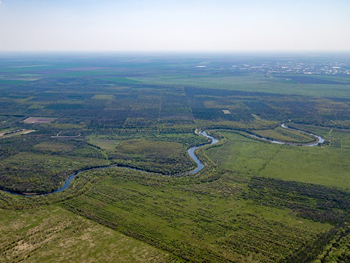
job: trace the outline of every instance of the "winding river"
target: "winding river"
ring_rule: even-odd
[[[324,143],[325,140],[320,136],[316,135],[312,133],[289,127],[283,123],[281,126],[282,128],[294,131],[297,131],[311,136],[315,138],[316,140],[315,142],[307,143],[291,143],[274,140],[268,139],[264,137],[251,134],[252,137],[262,140],[271,142],[272,143],[285,145],[302,146],[312,147]]]
[[[204,168],[204,166],[200,161],[195,154],[195,150],[199,148],[204,146],[205,144],[204,145],[196,146],[189,149],[188,152],[191,158],[196,162],[197,166],[197,168],[189,172],[183,174],[183,175],[187,175],[194,174],[200,171]],[[206,134],[206,132],[202,131],[201,130],[200,134],[205,137],[211,139],[211,145],[214,144],[218,143],[218,140],[215,138]]]
[[[139,171],[143,171],[143,170],[135,168],[122,166],[114,165],[110,166],[94,167],[77,172],[72,175],[67,179],[62,187],[54,191],[49,193],[39,194],[26,194],[17,192],[9,191],[4,191],[11,194],[25,196],[29,197],[36,196],[42,196],[49,195],[61,192],[65,190],[69,187],[72,180],[79,174],[84,172],[93,170],[111,168],[122,167],[126,169],[130,169]],[[176,174],[172,176],[181,175],[189,175],[197,173],[202,170],[204,166],[200,161],[195,154],[195,150],[209,144],[204,144],[197,146],[193,147],[188,150],[188,153],[192,159],[196,162],[197,166],[197,168],[189,172],[187,172],[180,174]],[[202,131],[199,134],[211,140],[210,145],[218,143],[217,139],[213,137],[208,135],[206,132]]]
[[[9,191],[6,192],[17,195],[26,196],[28,197],[42,195],[48,195],[57,193],[61,192],[65,190],[69,187],[72,180],[79,174],[84,172],[93,170],[110,168],[123,167],[126,169],[131,169],[141,171],[140,169],[122,166],[114,165],[110,166],[96,167],[90,168],[77,172],[69,177],[61,188],[49,193],[39,194],[27,194]],[[281,124],[281,127],[287,129],[301,132],[312,136],[316,138],[316,142],[309,143],[305,144],[290,143],[274,140],[270,140],[266,138],[255,135],[250,135],[253,137],[262,140],[268,141],[272,143],[287,145],[309,146],[310,147],[315,146],[324,142],[324,139],[321,137],[312,133],[307,132],[292,128],[290,128],[284,124]],[[193,147],[188,150],[188,153],[195,162],[197,164],[197,168],[189,172],[184,173],[180,174],[176,174],[173,176],[180,175],[188,175],[195,174],[202,170],[204,166],[197,157],[195,153],[196,150],[208,144],[204,144],[197,146]],[[218,139],[208,135],[206,132],[202,131],[199,134],[211,140],[210,145],[218,143]]]

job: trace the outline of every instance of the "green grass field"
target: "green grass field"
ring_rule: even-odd
[[[67,211],[60,207],[55,205],[42,208],[19,211],[0,210],[0,261],[5,262],[106,262],[165,262],[169,260],[169,254],[142,242],[126,236],[111,229]]]
[[[215,78],[211,75],[199,77],[191,76],[169,76],[165,77],[164,75],[153,78],[139,78],[137,79],[145,83],[162,85],[191,86],[203,88],[246,91],[251,92],[265,92],[279,94],[295,94],[307,96],[330,97],[349,97],[349,89],[350,85],[311,84],[300,84],[277,78],[266,77],[262,74],[243,74],[230,76],[229,74],[223,75],[218,74]]]
[[[346,157],[350,155],[350,150],[345,148],[321,147],[307,147],[278,145],[247,138],[241,135],[233,133],[222,133],[228,141],[223,147],[209,149],[207,155],[221,167],[238,174],[248,174],[251,176],[261,176],[275,178],[284,180],[295,181],[332,186],[348,190],[350,189],[350,159]]]
[[[276,128],[272,130],[258,130],[254,131],[254,133],[265,138],[268,138],[273,139],[278,141],[296,143],[307,143],[315,141],[315,138],[306,134],[301,133],[301,132],[289,130],[279,127]]]
[[[322,224],[298,218],[288,210],[262,206],[242,198],[246,185],[237,177],[228,173],[211,182],[205,182],[190,177],[174,178],[163,176],[156,176],[140,172],[118,169],[109,171],[108,176],[84,195],[63,202],[63,207],[108,226],[121,232],[144,241],[156,247],[164,249],[175,255],[191,261],[228,262],[226,261],[243,262],[245,258],[265,262],[276,262],[282,260],[291,253],[323,231],[330,229],[329,224]]]
[[[89,142],[90,143],[99,147],[109,152],[115,152],[117,148],[121,141],[122,140],[117,140],[104,137],[100,137],[102,136],[98,137],[90,137]]]

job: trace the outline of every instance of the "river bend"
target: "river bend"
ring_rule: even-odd
[[[88,171],[100,169],[114,168],[118,167],[122,167],[126,169],[130,169],[139,171],[143,171],[143,170],[135,168],[122,166],[114,165],[110,166],[96,167],[86,169],[75,173],[72,175],[67,179],[62,187],[54,191],[49,193],[39,194],[26,194],[10,191],[4,191],[11,194],[25,196],[29,197],[34,196],[40,196],[53,194],[61,192],[65,190],[69,187],[71,182],[75,177],[81,173]],[[204,168],[204,164],[202,164],[195,154],[195,150],[196,150],[208,144],[204,144],[197,146],[193,147],[188,150],[188,153],[193,160],[194,160],[197,165],[197,168],[189,172],[187,172],[180,174],[176,174],[172,176],[181,175],[188,175],[195,174],[202,170]],[[218,143],[217,139],[213,137],[208,135],[206,132],[202,131],[199,134],[211,140],[210,145]],[[143,172],[147,172],[149,171],[145,171]]]
[[[61,192],[65,190],[69,187],[71,182],[75,177],[81,173],[92,170],[101,169],[111,168],[122,167],[126,169],[131,169],[140,171],[144,170],[129,167],[114,165],[111,166],[97,167],[87,169],[77,172],[69,177],[65,182],[62,187],[52,192],[43,194],[26,194],[15,192],[10,191],[6,191],[6,192],[17,195],[26,196],[31,197],[29,196],[48,195],[53,194]],[[312,133],[307,132],[292,128],[289,127],[284,124],[281,124],[281,127],[287,129],[301,132],[312,136],[316,138],[316,142],[304,144],[290,143],[274,140],[270,140],[266,138],[255,135],[252,135],[252,137],[262,140],[268,141],[277,144],[290,145],[307,146],[312,147],[323,143],[324,139],[321,137]],[[204,168],[204,164],[202,164],[198,158],[195,153],[196,150],[208,144],[204,144],[197,146],[193,147],[188,150],[188,153],[195,162],[197,164],[197,168],[191,171],[180,174],[176,174],[173,176],[180,175],[187,175],[196,174]],[[218,143],[218,139],[208,135],[206,132],[202,131],[199,134],[211,140],[210,145]],[[148,171],[143,171],[146,172]]]
[[[294,131],[297,131],[311,136],[315,138],[316,140],[315,142],[307,143],[292,143],[284,142],[276,140],[272,140],[264,137],[252,134],[250,135],[253,137],[261,140],[268,141],[272,143],[285,145],[302,146],[312,147],[324,143],[325,139],[320,136],[316,135],[312,133],[289,127],[283,123],[281,126],[282,128]]]

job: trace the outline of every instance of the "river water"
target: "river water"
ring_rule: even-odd
[[[274,140],[271,140],[264,137],[255,135],[250,135],[253,137],[262,140],[268,141],[272,143],[284,145],[302,146],[311,147],[316,146],[320,144],[324,143],[325,140],[320,136],[308,132],[293,128],[291,128],[284,124],[280,124],[282,128],[300,132],[314,137],[315,139],[316,137],[316,141],[311,143],[291,143]]]
[[[26,196],[31,197],[29,196],[48,195],[53,194],[61,192],[65,190],[69,187],[72,180],[78,175],[83,172],[100,169],[115,168],[119,166],[114,165],[112,166],[98,167],[86,169],[87,170],[80,171],[72,175],[67,179],[62,187],[52,192],[43,194],[26,194],[9,191],[6,192],[17,195]],[[284,124],[281,124],[281,127],[286,129],[295,130],[312,136],[316,138],[316,142],[312,143],[304,144],[288,143],[275,140],[270,140],[266,138],[253,135],[251,136],[261,140],[265,140],[275,144],[292,145],[307,146],[311,147],[315,146],[324,142],[323,138],[317,135],[307,132],[291,128],[290,128]],[[193,147],[188,150],[188,153],[195,162],[197,164],[197,168],[189,172],[181,174],[175,174],[180,176],[183,175],[188,175],[195,174],[202,170],[204,166],[197,157],[195,153],[196,150],[208,144],[204,144],[197,146]],[[210,145],[218,143],[218,139],[208,135],[206,132],[202,131],[199,134],[211,140]],[[126,169],[131,169],[135,170],[142,171],[142,170],[134,168],[128,167],[122,167]]]
[[[188,152],[191,158],[196,162],[197,166],[198,167],[194,170],[190,172],[184,173],[184,175],[194,174],[200,171],[204,168],[204,166],[199,160],[195,154],[195,150],[196,150],[201,147],[205,145],[204,143],[204,145],[196,146],[189,149]],[[218,143],[218,140],[215,138],[206,134],[206,132],[202,131],[201,130],[200,134],[205,137],[211,139],[211,145]]]
[[[100,169],[114,168],[119,167],[116,165],[112,165],[114,166],[108,166],[91,168],[80,171],[72,175],[67,179],[62,187],[54,191],[49,193],[39,194],[26,194],[10,191],[5,191],[11,194],[25,196],[29,197],[33,196],[44,195],[48,195],[57,193],[61,192],[65,190],[69,187],[71,182],[75,177],[81,173],[88,171]],[[191,158],[196,162],[197,166],[197,168],[189,172],[181,174],[177,174],[180,175],[186,175],[195,174],[202,170],[204,166],[200,161],[195,154],[195,150],[202,147],[208,144],[204,144],[202,145],[196,146],[189,149],[188,152]],[[210,144],[214,144],[219,143],[217,139],[211,136],[210,136],[203,131],[202,130],[199,134],[211,140]],[[135,168],[120,166],[118,166],[127,169],[142,171],[142,170]]]

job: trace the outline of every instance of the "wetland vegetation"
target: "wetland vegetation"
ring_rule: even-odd
[[[350,231],[350,78],[346,71],[350,66],[350,56],[316,58],[258,57],[216,56],[212,57],[186,56],[91,55],[77,54],[48,56],[2,56],[0,67],[0,189],[27,194],[51,192],[61,187],[68,177],[78,171],[95,167],[115,165],[133,167],[139,170],[121,168],[88,170],[78,175],[67,190],[53,195],[27,197],[0,191],[0,261],[9,262],[55,261],[57,255],[64,261],[97,261],[102,256],[109,262],[177,262],[349,262]],[[299,59],[322,69],[324,64],[347,65],[339,74],[327,75],[320,70],[311,75],[300,72],[284,73],[275,69],[292,59]],[[210,139],[197,135],[197,131],[205,131],[219,140],[219,144],[202,146],[195,153],[206,167],[198,173],[170,176],[192,170],[196,165],[187,153],[189,148],[208,143]],[[252,138],[251,133],[263,137],[296,145],[280,145]],[[315,142],[315,138],[307,133],[320,135],[326,141],[314,147],[296,146]],[[294,130],[281,128],[282,122]],[[271,69],[258,68],[267,63]]]

